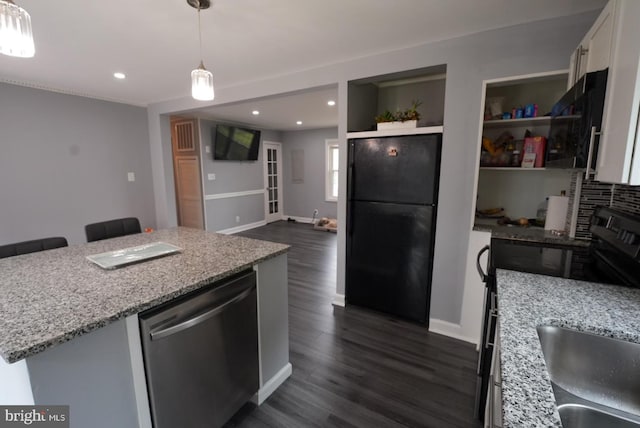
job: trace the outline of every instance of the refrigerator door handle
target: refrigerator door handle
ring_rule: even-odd
[[[482,281],[486,283],[487,281],[487,275],[483,270],[482,268],[480,259],[482,255],[490,249],[490,245],[485,245],[480,251],[477,256],[476,265],[479,274]]]
[[[347,200],[352,200],[354,193],[355,184],[353,180],[354,176],[354,171],[355,167],[353,157],[353,143],[351,143],[349,150],[348,166],[347,173],[347,187],[348,189]]]

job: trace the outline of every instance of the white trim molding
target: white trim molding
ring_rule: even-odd
[[[345,295],[336,293],[332,302],[332,305],[341,307],[345,307]]]
[[[332,195],[333,183],[333,173],[337,171],[339,175],[339,166],[340,162],[338,160],[338,165],[333,165],[332,158],[332,152],[334,149],[339,151],[339,139],[326,139],[325,142],[325,201],[330,202],[337,202],[337,194],[334,198]],[[339,154],[338,157],[339,160]]]
[[[216,233],[224,234],[228,235],[233,234],[244,231],[259,227],[264,226],[267,224],[265,220],[261,220],[261,221],[246,224],[226,229],[224,229],[216,231]]]
[[[260,405],[292,374],[292,367],[291,363],[288,363],[261,387],[253,398],[252,401],[259,405]]]
[[[433,318],[430,318],[429,323],[429,331],[435,333],[440,334],[467,342],[477,344],[476,340],[465,335],[460,325],[445,321]]]
[[[258,189],[254,190],[249,190],[245,191],[233,192],[214,194],[205,195],[205,200],[213,200],[230,198],[247,196],[254,195],[264,195],[265,191],[264,189]]]
[[[312,224],[314,219],[307,217],[291,216],[287,215],[283,215],[282,218],[283,221],[287,221],[288,219],[292,219],[299,223],[307,223]]]

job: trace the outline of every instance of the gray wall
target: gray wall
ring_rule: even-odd
[[[212,131],[215,135],[215,127],[218,122],[200,119],[200,128],[201,153],[203,169],[202,174],[204,183],[205,211],[207,230],[216,231],[232,228],[265,220],[264,194],[258,194],[206,200],[206,195],[215,195],[264,189],[263,148],[264,141],[280,142],[281,133],[273,131],[262,131],[259,155],[258,161],[213,161]],[[208,180],[208,173],[215,173],[216,179],[212,181]],[[241,221],[236,222],[237,215]],[[210,152],[206,151],[208,146]]]
[[[93,222],[127,216],[139,217],[142,227],[155,227],[156,223],[146,109],[132,106],[0,83],[0,128],[2,132],[0,163],[0,245],[13,242],[50,236],[64,236],[72,243],[85,242],[84,225]],[[135,172],[135,182],[127,182],[127,172]]]
[[[441,182],[440,186],[431,311],[432,317],[455,324],[460,322],[464,287],[467,249],[473,212],[475,183],[479,150],[478,135],[483,109],[481,104],[483,80],[568,68],[569,56],[598,15],[593,12],[505,28],[444,41],[424,44],[311,69],[218,89],[215,104],[228,103],[338,83],[339,99],[339,118],[338,131],[342,153],[346,154],[348,82],[373,76],[445,64],[447,68]],[[338,217],[342,219],[338,231],[337,293],[344,294],[345,251],[344,218],[346,207],[344,179],[341,186],[342,197],[338,203]],[[155,115],[192,109],[202,105],[186,97],[150,106],[151,113]],[[160,155],[161,141],[157,136],[158,130],[153,128],[150,142],[154,155],[154,184],[158,190],[158,198],[163,198],[162,163],[155,161]]]
[[[326,128],[314,130],[282,132],[283,154],[283,164],[284,210],[285,216],[312,217],[314,209],[318,209],[320,217],[326,217],[337,218],[337,203],[325,201],[325,151],[326,139],[335,139],[339,136],[337,128]],[[292,150],[302,150],[304,154],[304,181],[300,183],[292,181]]]
[[[420,114],[420,119],[417,126],[437,126],[442,125],[443,121],[446,82],[444,78],[440,79],[397,86],[383,87],[378,89],[378,114],[382,113],[384,109],[394,112],[398,110],[405,110],[411,106],[414,100],[421,101],[422,103],[417,110]]]

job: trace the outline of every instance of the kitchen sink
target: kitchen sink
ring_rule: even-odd
[[[640,428],[640,348],[639,344],[560,327],[544,325],[537,328],[538,334],[562,423],[565,428],[615,427],[626,428]]]

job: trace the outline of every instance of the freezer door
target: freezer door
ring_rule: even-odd
[[[409,136],[350,140],[349,155],[349,199],[356,200],[428,205],[437,203],[441,139],[441,133]]]
[[[356,201],[351,203],[347,256],[346,298],[348,304],[358,305],[423,323],[428,322],[432,267],[434,211],[434,207],[427,206],[361,202]]]

